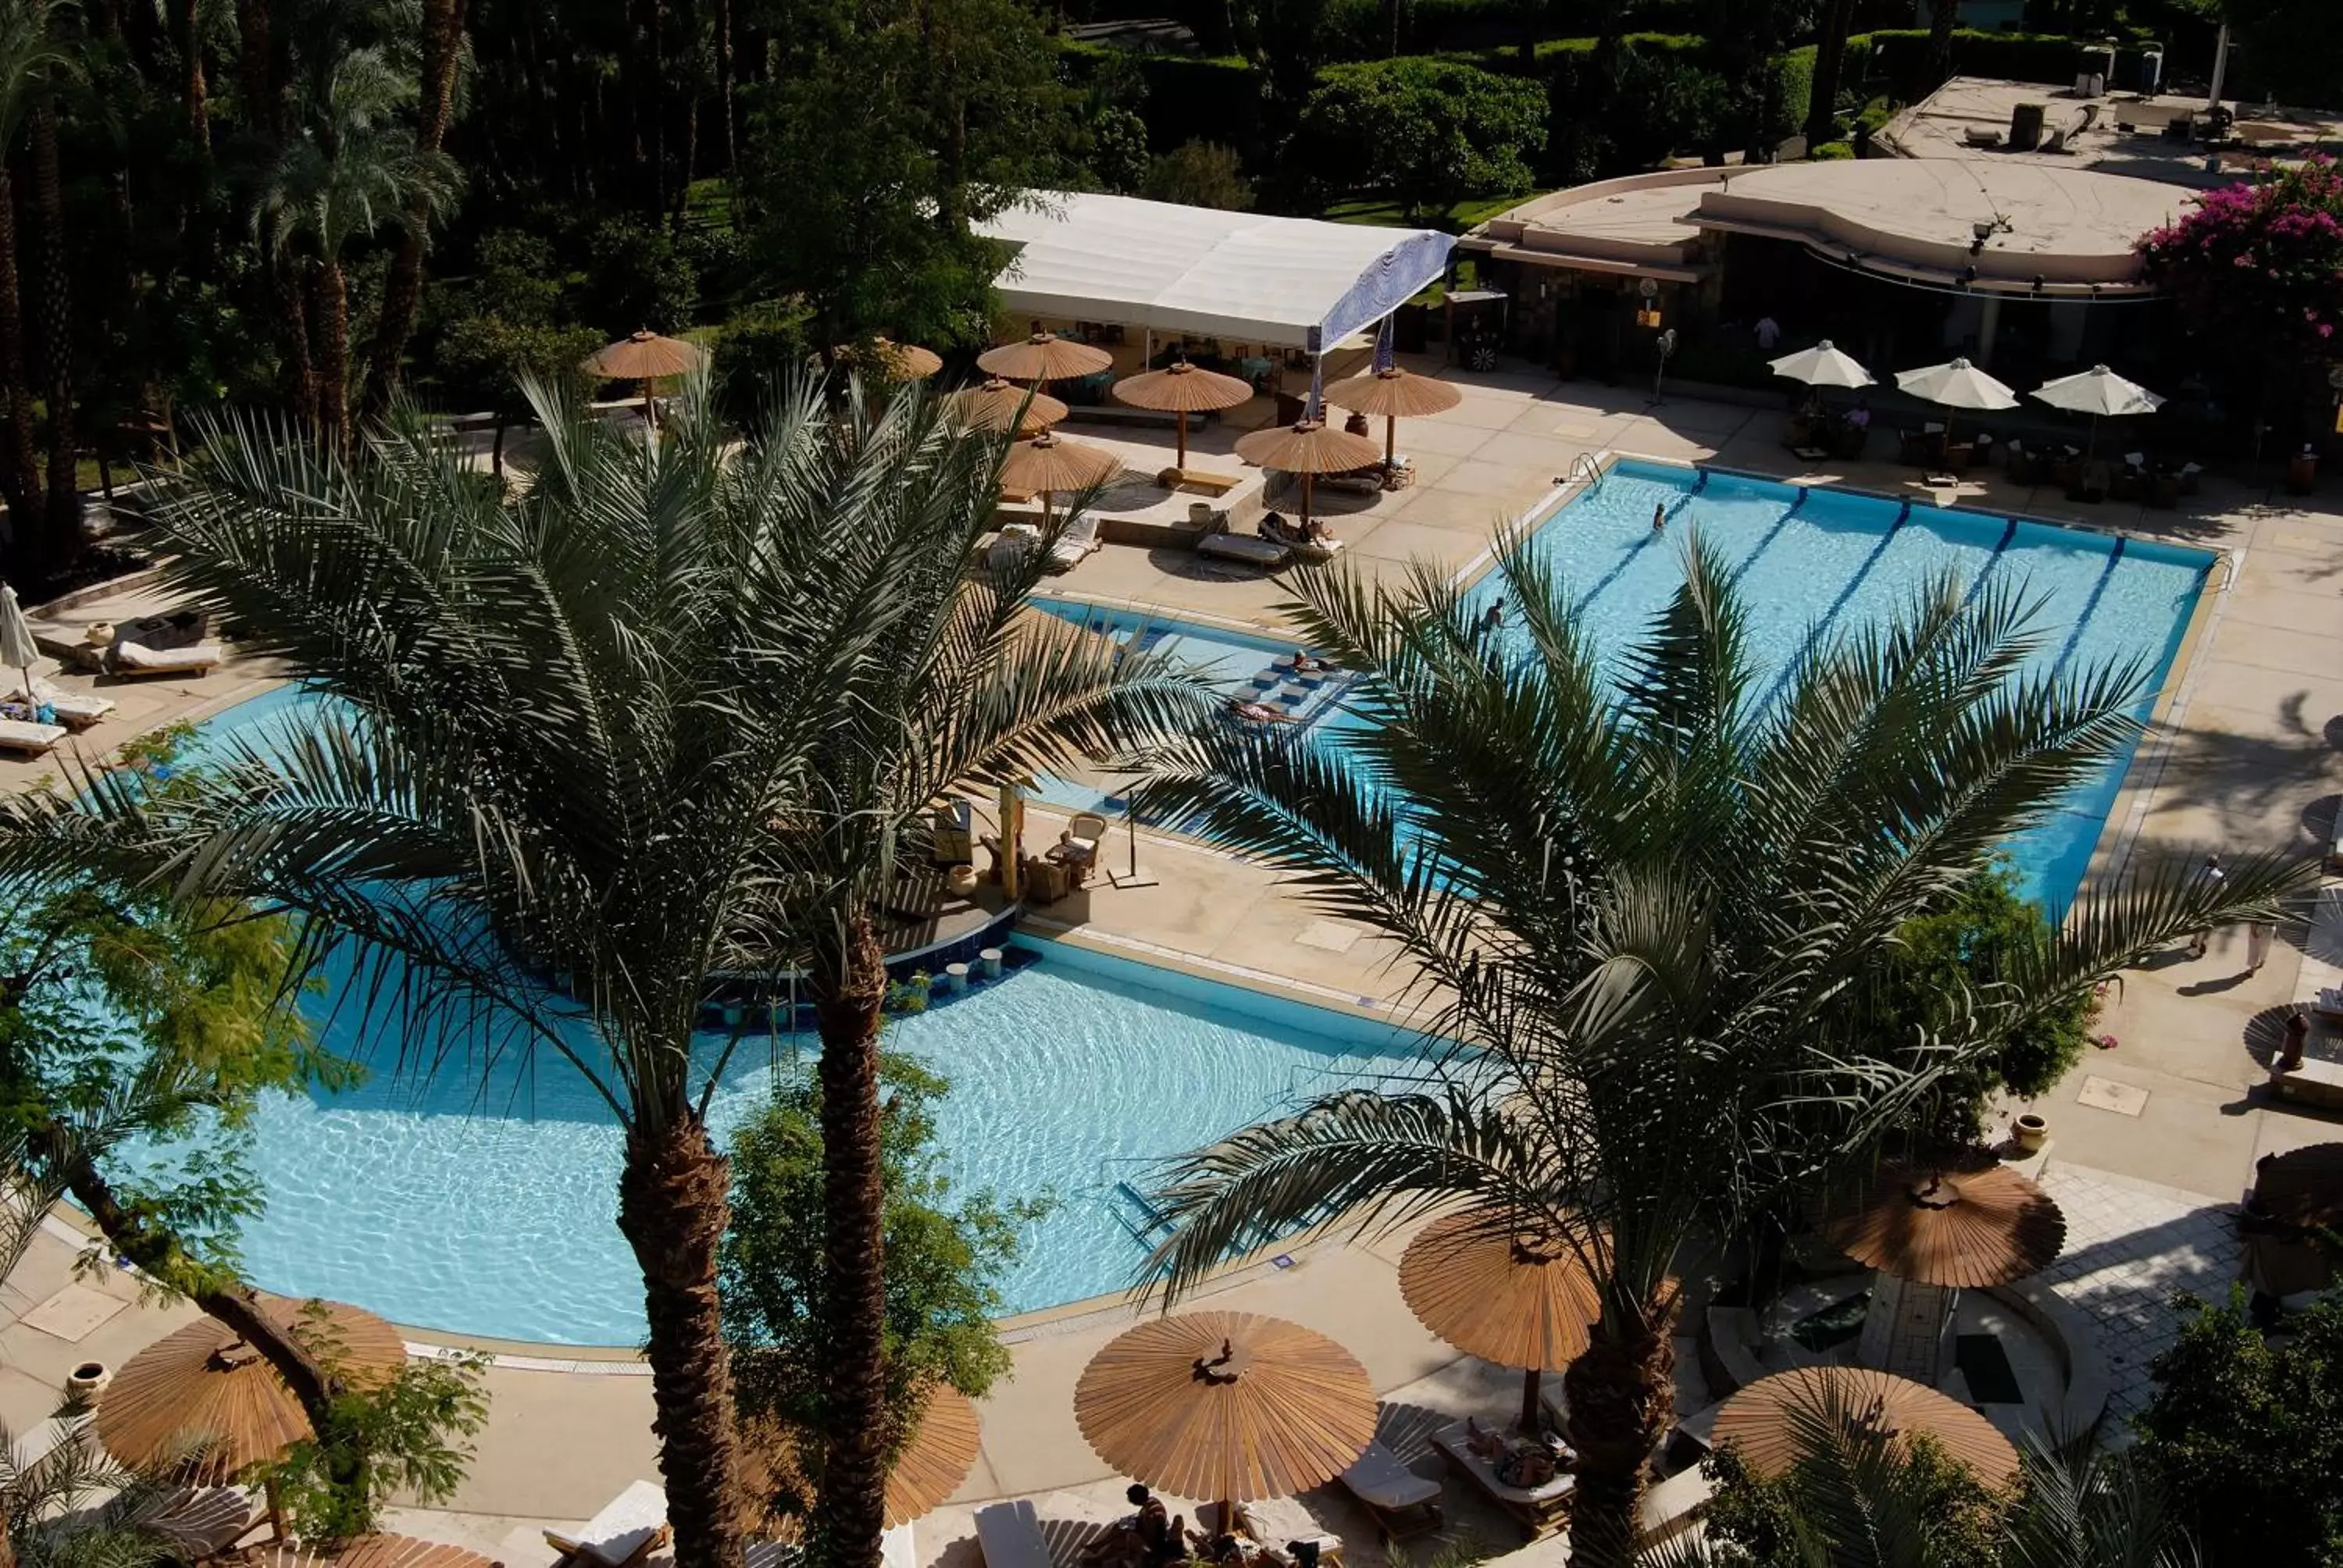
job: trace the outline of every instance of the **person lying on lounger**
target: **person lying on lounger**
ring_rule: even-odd
[[[1297,721],[1294,716],[1274,707],[1256,701],[1231,699],[1229,711],[1238,719],[1252,723],[1290,723]]]

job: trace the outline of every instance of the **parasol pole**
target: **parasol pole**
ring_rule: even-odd
[[[654,377],[645,377],[642,381],[644,409],[648,429],[655,430]]]
[[[1534,1437],[1538,1434],[1541,1424],[1541,1369],[1534,1367],[1525,1370],[1521,1424],[1521,1430],[1526,1435]]]
[[[1387,415],[1386,460],[1385,465],[1388,470],[1395,465],[1395,440],[1396,415]]]
[[[1313,477],[1312,473],[1305,470],[1302,475],[1302,491],[1301,529],[1302,535],[1306,538],[1311,518],[1312,494]]]
[[[1186,409],[1175,410],[1178,447],[1176,466],[1184,470],[1186,459]]]

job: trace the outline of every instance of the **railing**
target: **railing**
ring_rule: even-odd
[[[1598,488],[1606,472],[1591,453],[1580,452],[1574,457],[1565,476],[1566,483],[1584,483],[1590,489]]]

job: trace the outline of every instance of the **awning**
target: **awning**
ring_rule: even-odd
[[[1436,232],[1236,213],[1090,193],[1035,193],[1036,206],[1011,209],[977,226],[978,232],[1021,246],[995,283],[1013,316],[1118,323],[1167,332],[1200,333],[1317,350],[1375,324],[1443,274],[1453,238]]]

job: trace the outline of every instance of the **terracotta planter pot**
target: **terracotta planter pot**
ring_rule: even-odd
[[[2048,1140],[2049,1129],[2046,1119],[2038,1113],[2027,1112],[2017,1116],[2013,1124],[2013,1137],[2019,1150],[2028,1155],[2039,1151]]]

